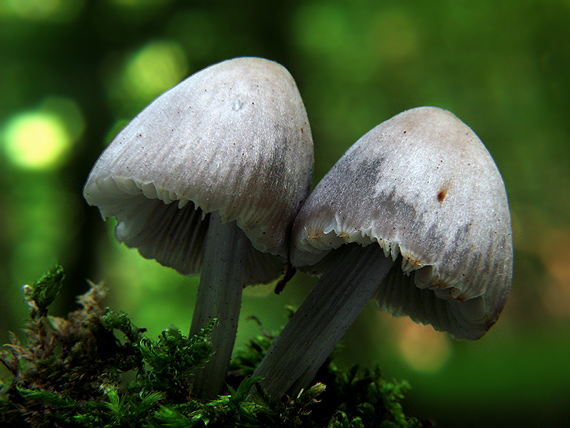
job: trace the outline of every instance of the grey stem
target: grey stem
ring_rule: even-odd
[[[203,258],[199,288],[190,331],[190,335],[194,335],[214,318],[218,319],[218,325],[214,328],[211,338],[214,353],[204,367],[197,371],[194,376],[193,387],[193,393],[196,397],[204,399],[212,399],[217,397],[223,386],[235,341],[241,304],[247,250],[250,243],[242,230],[238,228],[235,222],[222,223],[219,215],[212,213],[207,234]]]
[[[265,378],[259,383],[271,397],[280,397],[286,393],[295,395],[312,381],[318,370],[373,295],[392,266],[394,261],[385,257],[380,247],[376,243],[363,248],[354,243],[336,250],[342,253],[322,276],[320,280],[282,331],[252,376]]]

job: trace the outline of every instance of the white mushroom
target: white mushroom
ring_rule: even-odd
[[[214,398],[222,387],[235,339],[243,285],[271,282],[284,272],[288,257],[290,228],[300,205],[307,195],[312,177],[313,151],[311,132],[305,109],[294,80],[285,68],[274,62],[258,58],[238,58],[213,65],[193,75],[158,98],[133,119],[116,137],[96,162],[85,186],[84,195],[88,203],[99,208],[103,217],[117,217],[116,238],[130,247],[137,248],[142,256],[153,259],[186,275],[202,274],[190,334],[194,334],[216,317],[220,323],[211,336],[215,352],[208,364],[195,378],[193,393],[203,398]]]
[[[307,385],[370,298],[375,297],[380,307],[396,315],[407,315],[417,322],[429,324],[458,338],[479,339],[497,320],[510,291],[513,261],[511,220],[504,183],[491,156],[474,132],[450,112],[433,106],[407,110],[377,126],[356,142],[323,178],[302,207],[294,223],[291,259],[293,266],[322,277],[279,336],[254,375],[265,378],[261,385],[273,396],[296,392]]]

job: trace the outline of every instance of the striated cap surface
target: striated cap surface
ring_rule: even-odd
[[[250,281],[268,281],[280,273],[288,252],[288,231],[301,203],[307,195],[312,176],[313,146],[310,127],[303,103],[293,78],[284,67],[272,61],[259,58],[237,58],[213,65],[193,75],[159,97],[132,120],[116,137],[102,154],[92,169],[84,189],[84,196],[88,203],[98,207],[104,217],[117,217],[116,237],[129,246],[138,248],[143,257],[152,258],[185,274],[197,274],[200,268],[201,246],[207,227],[208,213],[218,212],[224,222],[235,221],[252,242],[251,264],[269,265],[258,279],[252,271]],[[272,256],[268,258],[260,254],[266,253]]]
[[[397,263],[379,288],[376,298],[380,307],[398,315],[407,315],[417,322],[428,323],[459,338],[478,339],[494,324],[503,308],[511,287],[513,260],[511,220],[504,183],[491,156],[474,132],[449,111],[433,107],[422,107],[406,111],[378,125],[355,143],[321,181],[304,204],[294,224],[291,259],[294,266],[317,275],[326,270],[330,252],[346,243],[356,242],[362,245],[377,244]]]

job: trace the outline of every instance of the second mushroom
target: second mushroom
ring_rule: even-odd
[[[322,179],[300,210],[293,227],[291,262],[294,266],[309,273],[320,276],[320,280],[278,337],[253,376],[263,378],[261,384],[271,396],[279,397],[286,393],[294,395],[309,384],[320,367],[369,300],[375,297],[380,307],[396,315],[407,315],[417,322],[431,325],[437,330],[448,332],[457,338],[478,339],[496,322],[503,308],[511,286],[513,262],[511,220],[504,183],[491,156],[474,132],[449,111],[433,107],[423,107],[406,111],[377,126],[356,142]]]
[[[307,115],[295,82],[287,70],[275,62],[258,58],[236,58],[209,67],[195,74],[158,98],[130,122],[115,138],[94,165],[84,189],[87,202],[98,207],[104,217],[117,217],[116,238],[130,247],[137,248],[142,256],[153,259],[186,275],[201,274],[199,289],[190,334],[195,334],[215,317],[219,323],[212,333],[213,355],[204,369],[195,376],[193,393],[200,398],[214,398],[222,388],[235,340],[241,301],[242,289],[245,285],[270,282],[283,274],[288,259],[289,231],[300,205],[307,195],[312,178],[313,144]]]

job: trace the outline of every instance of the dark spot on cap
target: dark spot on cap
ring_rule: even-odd
[[[440,190],[437,194],[437,199],[440,203],[444,201],[447,195],[447,191],[445,190]]]

